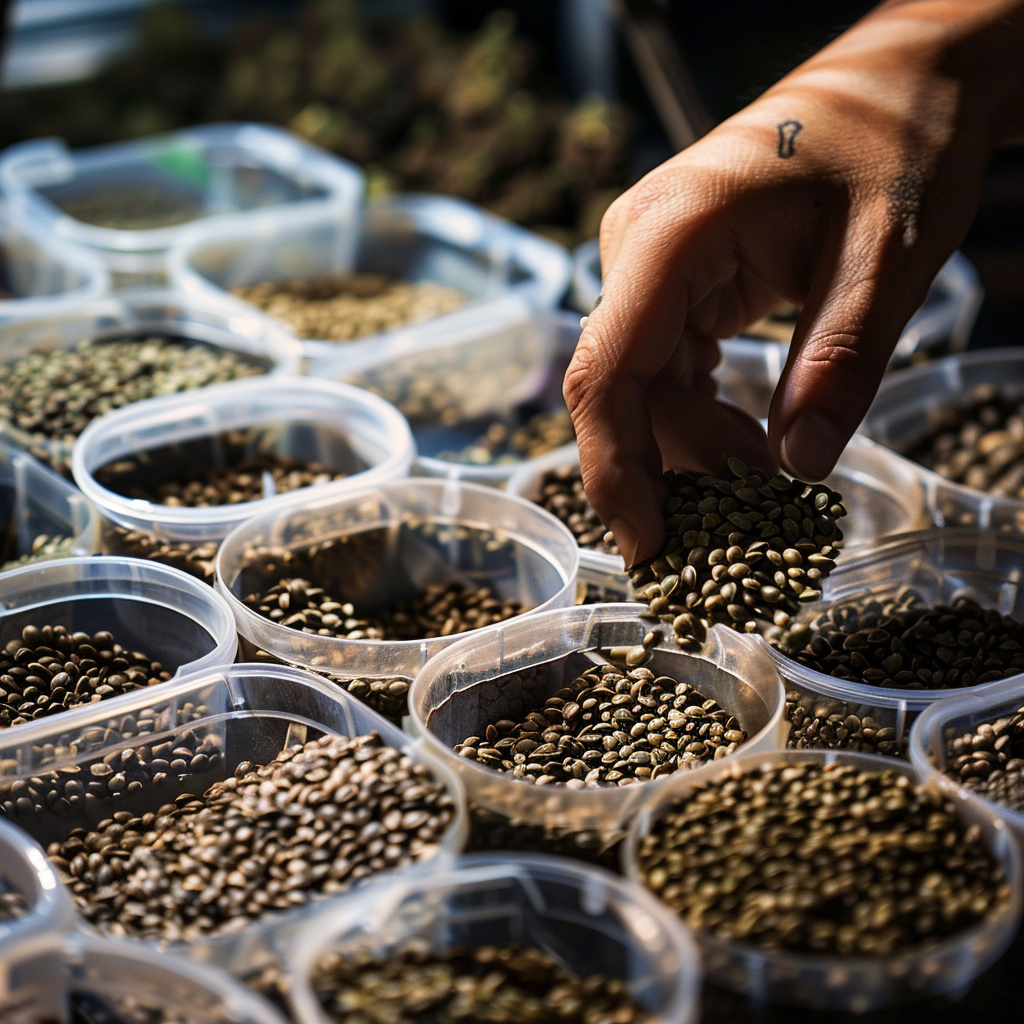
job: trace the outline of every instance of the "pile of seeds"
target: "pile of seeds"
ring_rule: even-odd
[[[397,602],[372,614],[357,614],[354,604],[336,600],[323,589],[302,578],[283,578],[263,592],[246,596],[243,602],[269,619],[303,632],[336,638],[398,641],[445,637],[506,620],[522,612],[521,602],[513,599],[502,601],[487,587],[472,587],[457,581],[444,585],[427,585],[411,599]]]
[[[820,599],[822,582],[834,567],[842,536],[836,521],[846,514],[838,494],[822,484],[808,485],[780,475],[772,478],[734,458],[728,461],[728,475],[724,478],[667,472],[665,480],[669,494],[665,507],[666,540],[659,555],[632,568],[630,576],[638,599],[649,603],[650,616],[671,623],[681,646],[699,645],[709,624],[719,621],[752,633],[759,618],[785,627],[802,603]]]
[[[219,545],[216,541],[199,544],[192,544],[181,541],[171,541],[143,531],[126,529],[104,520],[102,525],[103,535],[102,547],[107,553],[124,555],[153,561],[179,569],[200,580],[212,585],[215,579],[215,559]]]
[[[268,314],[285,323],[297,337],[333,341],[348,341],[411,324],[420,323],[454,311],[465,305],[467,298],[461,291],[428,281],[414,282],[395,280],[384,275],[332,273],[309,279],[259,283],[253,286],[233,288],[232,294],[257,306]]]
[[[74,349],[32,353],[5,367],[0,377],[0,417],[28,434],[72,443],[92,419],[139,400],[174,393],[262,373],[262,369],[239,354],[193,342],[162,337],[103,342],[84,341]]]
[[[144,816],[120,811],[91,830],[77,829],[46,851],[74,896],[78,909],[88,921],[113,935],[179,941],[203,935],[233,933],[268,912],[301,906],[317,894],[334,894],[379,871],[408,866],[433,855],[455,812],[450,795],[426,770],[373,734],[354,738],[329,736],[286,750],[263,768],[242,762],[233,776],[211,786],[200,798],[188,793]]]
[[[660,637],[651,632],[649,643],[623,652],[628,668],[596,664],[518,721],[503,718],[487,726],[483,736],[470,736],[454,747],[456,754],[535,785],[564,784],[570,788],[625,786],[700,765],[730,754],[748,738],[737,720],[712,699],[707,698],[686,682],[659,675],[640,664]]]
[[[967,405],[945,411],[937,425],[924,437],[904,452],[909,458],[951,480],[994,495],[1024,499],[1024,401],[1003,396],[993,385],[981,385],[975,388]]]
[[[0,892],[0,922],[9,921],[23,916],[28,910],[28,904],[24,897],[18,892],[12,890]]]
[[[29,552],[5,562],[0,567],[0,571],[5,571],[38,561],[71,556],[74,545],[74,538],[66,536],[52,536],[41,534],[34,538]]]
[[[121,186],[94,190],[86,194],[57,201],[57,206],[70,217],[87,224],[121,230],[146,230],[177,225],[196,219],[203,213],[201,202],[180,195],[167,188],[137,182],[128,187]]]
[[[947,689],[968,687],[994,681],[1024,671],[1024,625],[966,598],[958,598],[950,605],[928,605],[913,588],[906,588],[894,597],[845,603],[822,613],[811,624],[801,623],[777,640],[777,646],[795,660],[813,670],[840,678],[887,688],[914,689]]]
[[[424,942],[411,942],[381,961],[364,952],[350,956],[330,953],[315,966],[311,982],[328,1018],[341,1024],[423,1024],[621,1024],[648,1024],[654,1018],[631,996],[624,981],[598,974],[583,978],[572,974],[552,956],[540,949],[520,946],[457,947],[437,954]]]
[[[574,535],[580,547],[616,555],[620,553],[612,534],[606,530],[585,493],[580,469],[578,464],[547,470],[540,478],[540,492],[536,502],[567,525]]]
[[[974,792],[1016,811],[1024,811],[1024,706],[994,721],[980,724],[972,730],[948,738],[946,748],[946,774]]]
[[[167,681],[173,674],[146,654],[127,650],[107,630],[94,633],[70,632],[62,626],[28,626],[23,627],[21,635],[6,642],[0,653],[0,729],[18,725],[80,706]]]
[[[511,464],[541,455],[570,443],[576,438],[570,415],[566,409],[533,413],[521,426],[511,428],[505,420],[495,420],[481,436],[459,451],[441,451],[435,456],[438,460],[476,465],[492,465]]]
[[[348,678],[326,673],[327,677],[342,688],[350,695],[395,724],[400,726],[408,711],[408,694],[411,683],[409,679],[404,677],[358,678]]]
[[[790,690],[786,692],[786,713],[791,725],[786,746],[792,749],[841,749],[855,752],[902,756],[905,750],[905,743],[898,742],[896,730],[893,726],[883,726],[872,714],[873,709],[868,706],[826,699],[816,694]]]
[[[847,764],[778,764],[744,772],[737,767],[716,782],[699,787],[661,816],[638,847],[641,880],[693,927],[723,940],[755,945],[763,949],[882,956],[912,949],[975,924],[1008,899],[1010,891],[1002,868],[984,846],[980,825],[964,826],[953,804],[895,771],[866,771]]]

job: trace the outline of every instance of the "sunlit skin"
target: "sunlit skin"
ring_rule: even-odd
[[[771,471],[780,467],[808,481],[826,477],[869,406],[902,328],[921,303],[936,272],[962,239],[975,212],[988,159],[1001,141],[1024,125],[1024,0],[895,0],[880,7],[703,139],[651,172],[610,207],[601,225],[602,294],[584,329],[563,388],[578,436],[585,488],[597,512],[613,532],[627,564],[656,553],[663,537],[661,473],[665,467],[716,472],[732,454]],[[711,373],[718,360],[718,343],[786,303],[802,305],[786,367],[772,404],[767,435],[753,418],[716,399]]]

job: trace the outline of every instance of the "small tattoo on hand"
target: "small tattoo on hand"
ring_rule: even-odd
[[[795,139],[803,127],[801,122],[794,120],[787,120],[776,125],[779,134],[778,149],[778,156],[783,159],[789,159],[795,155]]]
[[[603,296],[603,292],[599,292],[599,293],[593,305],[592,310],[596,310],[601,303]]]

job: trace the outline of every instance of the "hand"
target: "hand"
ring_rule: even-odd
[[[663,535],[661,472],[666,468],[717,472],[730,455],[774,472],[779,464],[797,478],[817,481],[828,474],[867,410],[904,324],[920,305],[936,272],[964,235],[976,208],[985,166],[1024,91],[1022,0],[908,0],[883,6],[702,140],[656,169],[610,207],[601,226],[602,296],[588,319],[563,388],[577,430],[585,488],[598,514],[613,532],[627,565],[656,553]],[[787,302],[803,305],[784,372],[772,402],[768,435],[745,413],[716,399],[711,372],[718,359],[717,343]]]

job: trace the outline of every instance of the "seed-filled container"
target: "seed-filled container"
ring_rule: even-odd
[[[800,915],[813,914],[835,931],[841,922],[830,919],[827,902],[864,884],[852,870],[843,876],[834,845],[846,834],[851,859],[862,855],[877,878],[882,849],[898,849],[871,831],[891,822],[892,833],[906,835],[908,826],[892,811],[862,830],[861,838],[851,834],[842,814],[857,803],[846,795],[830,809],[820,805],[821,817],[813,819],[803,805],[794,819],[793,842],[815,843],[801,834],[808,820],[835,822],[835,831],[824,827],[815,860],[818,878],[807,879],[807,891],[795,886],[789,904],[780,889],[778,899],[764,899],[752,918],[737,922],[737,927],[757,927],[789,905],[798,929],[776,948],[722,937],[717,924],[694,928],[707,980],[748,997],[757,1009],[767,1002],[786,1002],[824,1010],[862,1012],[905,1000],[943,994],[959,995],[1004,952],[1018,929],[1021,913],[1021,854],[1008,827],[980,801],[942,780],[931,790],[953,813],[949,816],[963,843],[978,841],[1000,870],[1002,879],[991,890],[984,914],[958,930],[884,953],[803,952],[815,924],[804,924]],[[737,783],[761,772],[844,769],[856,772],[883,773],[898,793],[903,775],[916,784],[921,780],[912,765],[878,756],[830,751],[805,750],[743,755],[723,761],[698,774],[681,774],[651,796],[634,820],[624,847],[623,862],[627,878],[655,889],[671,904],[680,894],[694,891],[679,885],[671,896],[645,857],[645,841],[659,830],[672,812],[695,807],[701,790],[734,780],[729,794],[736,816],[751,806]],[[696,884],[706,884],[708,865],[723,865],[716,877],[725,881],[729,864],[745,863],[758,872],[764,864],[777,864],[780,888],[800,861],[779,827],[786,814],[780,809],[773,825],[751,824],[749,860],[736,861],[734,829],[723,828],[714,860],[694,849],[693,833],[679,832],[677,856],[694,858]],[[737,879],[736,904],[751,913],[751,900],[765,884],[759,874],[749,889],[744,878]],[[922,917],[932,885],[942,885],[943,867],[938,865],[932,875],[911,890],[922,902]],[[884,933],[887,919],[866,913],[872,904],[862,900],[843,906],[865,908],[860,925]],[[929,835],[923,831],[907,844],[919,872]],[[790,783],[777,775],[764,783],[774,795]],[[661,867],[670,879],[676,877],[678,860],[668,859]],[[871,901],[879,912],[896,898],[880,895]],[[722,892],[716,882],[708,894],[709,906]],[[708,827],[717,825],[718,814],[708,809]],[[866,854],[870,839],[877,839],[876,853]],[[911,868],[906,856],[895,863]],[[773,794],[762,805],[771,811]]]
[[[527,1019],[525,1004],[517,1017],[514,999],[547,986],[555,1000],[578,998],[569,979],[591,979],[584,1009],[606,1007],[606,1018],[628,1023],[638,1014],[665,1024],[687,1024],[697,1019],[701,967],[689,931],[643,890],[606,872],[559,857],[510,855],[462,858],[449,870],[422,877],[386,881],[367,889],[360,905],[324,913],[307,924],[289,952],[290,1005],[297,1024],[336,1024],[343,1018],[327,1004],[342,980],[355,991],[400,1007],[419,964],[447,963],[461,979],[457,989],[464,999],[500,999],[515,1019]],[[483,984],[485,975],[498,966],[508,979],[498,991],[476,993],[472,978]],[[391,966],[386,996],[366,971],[379,964]],[[625,984],[610,998],[605,980]]]
[[[599,860],[622,838],[630,817],[646,791],[660,786],[677,771],[702,771],[703,765],[739,749],[774,750],[782,747],[785,731],[783,688],[777,670],[752,638],[725,628],[714,628],[700,653],[687,653],[649,633],[651,625],[636,604],[610,604],[562,609],[497,626],[479,638],[464,640],[431,659],[415,679],[410,695],[410,729],[462,776],[475,820],[471,844],[488,849],[512,842]],[[596,688],[595,678],[607,679],[610,672],[616,681]],[[575,740],[547,735],[552,730]]]
[[[191,673],[164,686],[81,709],[59,719],[43,720],[0,740],[0,808],[43,846],[70,882],[79,914],[92,927],[115,936],[169,945],[244,976],[272,963],[271,943],[329,898],[348,893],[366,878],[459,853],[465,838],[464,802],[459,777],[385,720],[319,676],[280,665],[238,664]],[[118,824],[164,832],[162,848],[179,853],[133,858],[152,881],[143,892],[137,872],[117,869]],[[74,861],[75,829],[102,833],[94,849],[110,852],[104,877]],[[267,820],[265,806],[224,802],[254,784],[275,786],[281,795],[276,817]],[[346,746],[330,767],[312,761],[329,743],[377,735],[380,742]],[[175,811],[206,792],[207,831]],[[374,817],[386,802],[399,809],[404,833]],[[273,781],[251,775],[259,766],[275,765]],[[305,752],[290,762],[276,760],[296,745]],[[217,846],[209,836],[230,835],[234,842]],[[154,815],[143,824],[131,824],[129,818]],[[252,826],[247,835],[237,832],[244,821]]]
[[[69,476],[73,441],[92,419],[135,401],[242,377],[291,372],[297,368],[296,342],[269,331],[266,323],[246,313],[225,310],[163,290],[127,293],[82,307],[67,315],[20,321],[0,326],[0,350],[4,373],[0,374],[0,437]]]
[[[270,388],[260,379],[236,381],[203,389],[202,394],[172,395],[140,402],[93,421],[80,437],[73,454],[74,473],[83,493],[96,504],[101,516],[101,550],[166,561],[212,583],[213,550],[232,529],[249,518],[278,506],[306,486],[329,486],[334,496],[407,475],[416,452],[408,425],[397,410],[375,395],[338,382],[282,376]],[[200,548],[210,551],[207,560],[192,558]],[[210,566],[209,574],[197,572],[199,561]]]
[[[1018,536],[968,528],[945,528],[902,535],[841,562],[825,581],[822,600],[809,605],[799,618],[806,624],[825,614],[840,617],[873,603],[903,607],[911,591],[923,606],[952,605],[963,597],[1016,622],[1024,621],[1024,595],[1019,586],[1024,564],[1024,540]],[[886,664],[879,672],[880,683],[853,681],[817,671],[769,645],[769,651],[785,681],[791,730],[788,742],[790,746],[825,746],[904,756],[909,728],[917,714],[936,702],[966,693],[958,679],[935,688],[919,677],[896,684],[890,675],[902,671],[902,665]],[[1005,679],[1024,672],[1012,662],[1019,648],[1004,626],[986,622],[972,633],[970,621],[963,636],[956,621],[940,626],[909,627],[916,644],[928,629],[936,639],[930,659],[944,670],[971,671],[976,677],[994,669],[974,644],[983,639],[989,658],[999,653]],[[886,658],[895,653],[909,662],[920,654],[908,649],[901,638],[905,625],[887,638],[879,633],[868,645],[886,643]],[[1002,683],[985,679],[973,692],[985,692]],[[968,656],[982,660],[964,668],[959,660]],[[852,660],[854,647],[838,641]],[[891,649],[895,635],[898,649]]]
[[[412,676],[438,651],[456,641],[469,626],[479,636],[479,627],[515,615],[571,605],[574,598],[579,553],[570,533],[557,519],[530,503],[489,488],[454,481],[415,479],[387,483],[343,498],[316,492],[247,521],[226,537],[217,554],[217,588],[233,609],[244,656],[251,657],[261,650],[279,660],[345,676]]]
[[[218,124],[196,126],[140,140],[71,151],[60,139],[31,140],[9,147],[0,159],[0,185],[15,207],[61,237],[95,250],[114,271],[143,275],[166,271],[166,254],[189,224],[200,220],[227,226],[232,214],[249,216],[252,210],[282,208],[296,215],[308,211],[344,223],[350,249],[354,243],[357,217],[363,194],[363,176],[355,166],[326,153],[279,128],[255,124]]]

